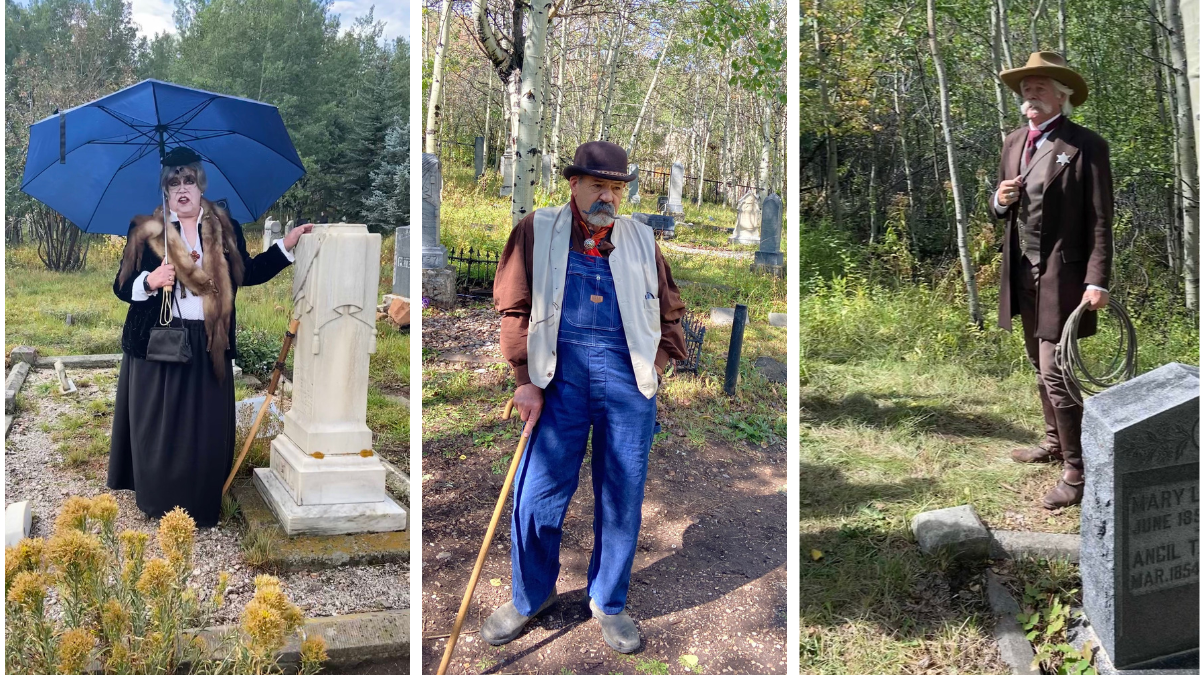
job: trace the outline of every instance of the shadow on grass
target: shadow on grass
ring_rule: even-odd
[[[1008,419],[992,413],[974,413],[961,410],[961,400],[950,403],[934,403],[912,402],[917,397],[905,395],[855,392],[836,400],[823,395],[811,395],[800,399],[800,409],[807,422],[818,425],[841,424],[847,421],[881,429],[907,428],[913,431],[954,436],[1004,439],[1020,443],[1037,442],[1037,436]]]

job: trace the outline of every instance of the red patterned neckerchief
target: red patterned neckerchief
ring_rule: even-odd
[[[592,231],[589,225],[583,218],[578,208],[572,198],[570,205],[574,219],[581,227],[585,235],[585,241],[583,242],[584,254],[595,257],[603,257],[599,249],[599,243],[612,231],[612,225],[607,226],[594,231]]]

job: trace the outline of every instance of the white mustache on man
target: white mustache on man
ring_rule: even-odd
[[[1045,114],[1049,114],[1050,108],[1048,104],[1038,99],[1027,99],[1022,104],[1020,109],[1022,114],[1028,114],[1029,110],[1032,109]]]
[[[598,200],[591,205],[586,213],[582,214],[585,220],[591,225],[604,227],[612,223],[615,219],[616,214],[615,209],[611,203]]]

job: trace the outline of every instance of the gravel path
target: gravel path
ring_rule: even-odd
[[[131,491],[108,491],[105,485],[107,458],[102,458],[77,468],[65,467],[47,428],[64,415],[82,413],[90,401],[115,396],[116,369],[68,372],[80,387],[77,397],[57,397],[57,381],[53,370],[32,370],[20,392],[37,409],[22,411],[15,420],[5,445],[5,503],[30,500],[34,515],[32,537],[49,537],[55,515],[63,502],[71,495],[90,497],[106,492],[114,494],[120,506],[118,529],[134,529],[156,534],[158,521],[147,518],[137,508]],[[286,574],[280,577],[287,594],[310,618],[361,612],[403,609],[410,607],[408,564],[389,564]],[[205,596],[215,584],[219,571],[230,571],[231,579],[225,606],[216,618],[217,623],[233,622],[253,593],[253,577],[258,573],[243,562],[238,529],[230,524],[197,531],[193,583]],[[98,417],[96,424],[111,428],[111,416]],[[156,545],[152,544],[150,555],[160,555]]]

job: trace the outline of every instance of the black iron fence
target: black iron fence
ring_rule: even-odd
[[[675,368],[676,372],[689,372],[697,375],[707,327],[702,314],[688,310],[680,322],[684,331],[687,356],[685,360],[676,362]]]
[[[639,190],[664,195],[668,194],[669,190],[670,168],[647,168],[639,169]],[[724,202],[724,189],[735,189],[734,200],[746,191],[754,189],[750,186],[724,182],[712,179],[704,179],[701,194],[702,201],[713,202]],[[682,195],[684,203],[694,202],[698,177],[685,175]]]
[[[499,254],[489,251],[477,250],[473,248],[461,249],[448,251],[448,262],[455,269],[456,277],[456,294],[474,297],[490,297],[499,260]]]

